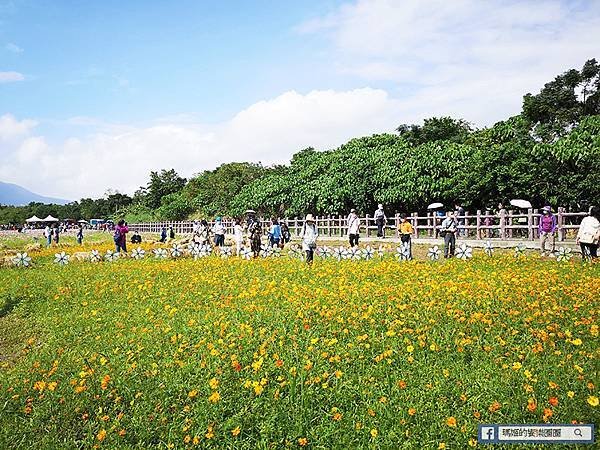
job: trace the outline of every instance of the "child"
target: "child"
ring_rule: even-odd
[[[399,226],[399,230],[401,235],[401,242],[409,247],[409,259],[412,259],[412,249],[411,236],[414,232],[414,228],[406,216],[407,215],[401,215],[401,222]]]

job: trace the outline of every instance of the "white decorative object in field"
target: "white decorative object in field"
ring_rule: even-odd
[[[32,260],[25,251],[24,253],[17,253],[15,257],[13,259],[13,264],[18,267],[28,267],[31,263]]]
[[[153,250],[154,256],[157,259],[165,259],[168,257],[168,253],[166,249],[162,248],[157,248]]]
[[[270,257],[272,251],[270,246],[262,244],[261,247],[259,254],[260,257],[266,258]]]
[[[351,247],[348,251],[349,255],[349,259],[354,260],[358,260],[362,259],[362,250],[357,247]]]
[[[521,243],[514,248],[514,257],[518,258],[519,257],[523,255],[525,250],[525,245]]]
[[[201,250],[200,245],[195,245],[195,244],[190,247],[190,253],[192,257],[196,260],[204,255],[202,253]]]
[[[431,260],[439,260],[441,253],[441,251],[437,245],[433,245],[435,246],[429,248],[428,253],[428,258]]]
[[[483,248],[486,255],[491,257],[493,254],[494,249],[492,244],[490,240],[488,240],[483,244]]]
[[[100,262],[102,259],[102,257],[98,250],[92,250],[90,254],[90,261],[96,263],[96,262]]]
[[[395,255],[398,260],[402,260],[405,261],[410,259],[410,248],[407,243],[403,243],[402,245],[396,248],[396,253]]]
[[[208,256],[212,253],[213,249],[213,247],[208,243],[206,243],[201,246],[201,252],[205,255],[203,256]]]
[[[220,257],[226,259],[224,258],[229,258],[232,254],[232,247],[230,246],[222,246],[224,247],[220,247]]]
[[[567,247],[559,247],[556,258],[559,262],[565,261],[569,261],[572,257],[573,255],[572,253],[572,249]]]
[[[288,251],[288,256],[292,258],[300,259],[303,257],[303,253],[301,249],[299,248],[297,244],[292,244],[294,245],[291,245]]]
[[[173,244],[170,251],[172,257],[175,258],[181,257],[183,253],[183,249],[181,245],[179,244]]]
[[[379,249],[378,247],[378,252],[377,252],[379,257],[382,258],[385,254],[385,248],[383,244],[380,244]]]
[[[369,260],[373,258],[374,254],[374,251],[369,245],[362,250],[363,256],[363,257],[365,260]]]
[[[243,259],[250,260],[253,255],[253,254],[252,250],[248,247],[242,247],[240,251],[240,257]]]
[[[462,260],[466,260],[472,258],[472,247],[469,246],[465,243],[461,243],[458,247],[456,253],[456,257]]]
[[[271,256],[276,258],[281,257],[281,248],[277,246],[276,246],[272,248],[272,251]]]
[[[142,259],[145,257],[145,253],[147,252],[140,247],[138,247],[132,251],[132,257],[137,260]]]
[[[199,246],[200,245],[196,243],[192,241],[192,242],[189,243],[187,247],[187,251],[188,251],[190,255],[194,256],[195,251],[197,254],[197,250]]]
[[[118,259],[118,253],[116,253],[110,250],[107,250],[106,254],[104,256],[105,261],[112,262]]]
[[[54,262],[62,266],[67,265],[69,262],[69,254],[68,256],[65,252],[62,252],[55,254],[55,258]]]

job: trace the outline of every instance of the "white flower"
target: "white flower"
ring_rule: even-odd
[[[362,259],[362,250],[357,247],[353,247],[348,250],[349,259],[355,260],[359,260]]]
[[[428,258],[431,260],[438,260],[440,257],[441,251],[437,245],[433,245],[435,246],[429,248],[428,253]]]
[[[465,243],[462,243],[457,249],[456,254],[457,258],[464,260],[466,260],[472,258],[472,248]]]
[[[111,251],[112,250],[107,250],[106,255],[105,253],[104,259],[109,262],[112,262],[118,259],[119,257],[119,253]]]
[[[493,253],[494,249],[491,241],[489,240],[488,240],[484,243],[483,247],[484,251],[486,254],[486,255],[491,257]]]
[[[24,253],[17,253],[15,257],[13,259],[13,264],[18,267],[28,267],[30,264],[32,260],[25,251]]]
[[[519,257],[524,254],[525,249],[525,245],[521,243],[517,245],[514,250],[514,257]]]
[[[569,261],[572,257],[572,250],[571,248],[559,247],[557,254],[557,261],[561,262],[564,261]]]
[[[98,250],[92,250],[90,256],[90,261],[93,262],[99,262],[102,260],[102,256],[100,254]]]
[[[182,256],[183,252],[182,246],[179,244],[173,244],[170,251],[173,258],[176,258]]]
[[[68,264],[69,262],[69,255],[65,254],[65,252],[63,252],[55,254],[55,258],[54,262],[58,264],[63,266]]]
[[[240,253],[240,257],[243,259],[250,260],[253,254],[253,253],[249,247],[242,247]]]
[[[137,260],[142,259],[143,259],[145,255],[145,251],[140,247],[137,248],[132,251],[132,257]]]
[[[231,256],[232,254],[232,247],[228,246],[224,246],[220,248],[220,254],[221,258],[227,258]]]
[[[153,250],[154,256],[157,259],[165,259],[168,257],[168,253],[166,249],[162,248],[156,248]]]
[[[363,256],[363,257],[365,260],[369,260],[373,258],[374,254],[374,251],[369,245],[362,250]]]

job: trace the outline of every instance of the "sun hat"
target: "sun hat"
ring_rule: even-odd
[[[383,209],[383,204],[378,204],[378,208],[381,209]]]
[[[219,216],[217,216],[215,220],[217,221],[221,221],[221,217]]]
[[[357,210],[353,208],[349,211],[352,213],[355,213],[356,211]]]
[[[310,213],[306,215],[305,221],[310,222],[314,222],[314,218],[312,214],[311,215]]]
[[[552,210],[551,206],[547,205],[543,207],[543,211],[546,212],[551,213],[552,211]]]

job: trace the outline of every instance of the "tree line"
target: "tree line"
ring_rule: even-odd
[[[363,212],[373,211],[378,203],[384,203],[389,211],[422,211],[432,200],[448,203],[459,201],[470,210],[492,208],[513,198],[525,198],[539,206],[547,204],[581,210],[600,202],[600,65],[592,58],[580,70],[570,69],[545,85],[537,95],[525,94],[521,113],[487,128],[477,129],[463,119],[436,117],[426,119],[422,125],[400,124],[394,134],[380,134],[353,139],[335,149],[323,151],[307,148],[294,154],[289,164],[267,167],[260,163],[234,162],[197,174],[187,181],[171,169],[150,173],[150,180],[132,196],[110,191],[101,199],[85,199],[62,206],[33,203],[23,207],[0,206],[0,223],[20,223],[33,214],[42,217],[50,214],[63,218],[79,219],[124,217],[129,222],[241,215],[249,207],[266,216],[301,216],[309,212],[320,215],[345,213],[353,207]]]

